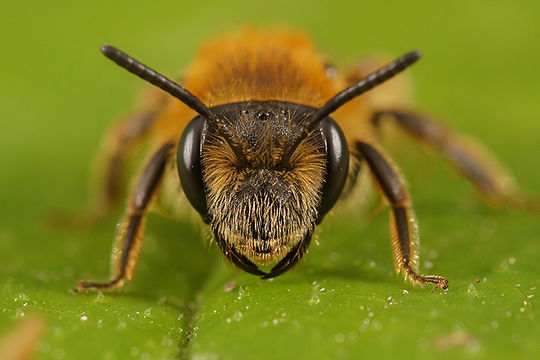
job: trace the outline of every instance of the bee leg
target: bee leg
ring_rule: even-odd
[[[407,132],[418,139],[441,152],[454,168],[469,180],[488,203],[495,205],[506,205],[523,209],[540,210],[540,202],[527,199],[519,194],[512,178],[506,173],[489,153],[476,143],[454,133],[441,123],[428,117],[410,112],[395,110],[385,110],[374,113],[373,124],[377,127],[383,119],[393,120]]]
[[[100,171],[98,180],[99,186],[99,196],[89,212],[96,220],[104,216],[117,204],[122,197],[122,190],[124,183],[125,162],[132,153],[135,146],[147,137],[152,129],[156,119],[167,103],[167,96],[158,90],[152,89],[143,94],[146,103],[141,108],[130,115],[116,125],[107,135],[105,139]]]
[[[139,143],[147,134],[157,114],[158,110],[150,110],[135,114],[119,124],[116,128],[111,131],[106,141],[106,148],[104,158],[104,167],[100,178],[101,188],[99,203],[95,206],[97,215],[105,215],[121,198],[124,181],[125,163],[135,145]]]
[[[396,272],[402,272],[406,279],[410,280],[414,283],[422,284],[427,282],[435,284],[435,290],[439,287],[446,290],[448,287],[448,282],[444,277],[434,275],[424,276],[418,274],[418,249],[419,245],[416,220],[413,211],[411,207],[408,193],[398,172],[385,158],[382,154],[369,144],[357,140],[354,145],[357,152],[357,156],[361,156],[367,163],[375,179],[377,185],[380,189],[384,196],[389,202],[392,208],[390,215],[390,226],[393,256]]]
[[[102,290],[107,290],[121,287],[126,279],[130,280],[133,274],[140,248],[143,233],[146,214],[148,207],[157,191],[161,182],[170,155],[170,151],[173,146],[173,143],[165,143],[153,156],[143,170],[137,182],[130,200],[128,204],[127,213],[121,225],[121,229],[118,236],[117,241],[112,253],[113,274],[110,280],[102,283],[85,281],[78,282],[75,292],[84,291],[89,288],[94,288]]]

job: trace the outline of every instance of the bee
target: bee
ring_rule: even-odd
[[[122,121],[109,133],[104,164],[103,189],[95,215],[102,216],[119,200],[125,161],[142,140],[148,140],[153,151],[136,178],[112,254],[112,276],[107,282],[79,281],[75,290],[119,288],[133,276],[143,236],[147,212],[163,190],[164,179],[174,177],[176,195],[183,194],[205,223],[209,225],[216,243],[228,260],[243,270],[265,279],[274,278],[292,268],[306,253],[316,227],[340,199],[348,197],[361,170],[368,170],[382,199],[390,206],[390,234],[395,269],[414,284],[432,283],[437,288],[448,289],[448,279],[437,275],[422,275],[419,271],[419,246],[416,220],[402,175],[378,142],[381,122],[392,122],[417,139],[442,152],[451,165],[465,176],[488,201],[508,204],[518,198],[508,176],[487,155],[431,117],[399,107],[382,107],[362,94],[387,81],[419,60],[421,53],[414,50],[367,74],[357,69],[342,73],[329,69],[325,57],[315,51],[307,36],[290,31],[248,30],[211,41],[203,46],[181,85],[108,44],[101,47],[101,52],[112,61],[160,89],[152,89],[146,104]]]

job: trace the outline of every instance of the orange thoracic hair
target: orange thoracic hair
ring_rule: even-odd
[[[254,100],[281,100],[319,108],[329,99],[346,86],[345,81],[327,76],[324,58],[316,52],[308,38],[301,33],[280,30],[270,31],[261,31],[250,29],[241,32],[215,39],[201,48],[193,63],[184,76],[183,86],[196,96],[209,107],[230,103]],[[173,100],[158,122],[157,131],[164,137],[169,137],[173,134],[180,136],[183,129],[197,114],[182,103]],[[347,113],[348,104],[338,111],[339,113]]]
[[[185,87],[209,106],[241,101],[258,100],[280,100],[318,107],[338,91],[331,80],[326,76],[323,59],[317,55],[307,37],[300,34],[284,32],[262,32],[248,30],[238,34],[218,39],[203,48],[189,72],[189,76],[186,80]]]

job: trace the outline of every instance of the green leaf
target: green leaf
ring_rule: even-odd
[[[451,281],[448,293],[412,286],[394,273],[389,242],[386,210],[370,218],[374,198],[369,197],[364,208],[346,206],[325,219],[307,255],[297,268],[271,281],[263,281],[226,264],[213,243],[209,248],[204,228],[189,219],[177,222],[151,214],[135,278],[119,293],[74,295],[70,290],[79,279],[107,279],[110,248],[121,209],[91,229],[57,229],[45,225],[42,218],[52,209],[81,210],[87,205],[89,164],[107,127],[133,102],[142,82],[118,70],[98,53],[101,43],[113,43],[170,76],[187,66],[199,42],[242,23],[281,24],[306,29],[325,51],[350,62],[374,50],[396,55],[415,48],[423,50],[424,58],[408,72],[415,81],[418,107],[436,115],[460,132],[470,134],[489,146],[529,192],[539,194],[538,142],[540,110],[538,2],[459,1],[444,5],[416,0],[395,4],[336,1],[331,4],[305,1],[262,3],[236,1],[180,4],[174,0],[158,4],[121,1],[112,4],[98,1],[85,7],[76,2],[4,4],[0,32],[6,35],[0,60],[4,85],[0,89],[1,127],[0,150],[0,339],[20,320],[36,312],[46,320],[46,333],[36,347],[36,359],[270,359],[287,358],[302,359],[399,358],[536,358],[540,353],[537,299],[540,282],[540,247],[538,214],[487,208],[477,197],[471,185],[453,174],[438,154],[425,154],[413,140],[394,133],[385,143],[407,179],[420,225],[422,272],[444,275]]]

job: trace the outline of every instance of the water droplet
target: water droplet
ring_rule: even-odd
[[[145,318],[151,316],[152,308],[147,308],[146,310],[145,308],[144,315]]]
[[[362,324],[360,328],[359,329],[359,330],[364,331],[365,331],[367,327],[368,327],[370,323],[370,319],[369,318],[365,318],[362,322]]]
[[[235,311],[234,316],[233,314],[233,319],[238,322],[241,320],[243,315],[242,312],[238,311]]]
[[[309,304],[312,305],[319,304],[320,300],[320,299],[318,295],[314,293],[308,301]]]
[[[475,284],[470,283],[467,289],[467,292],[473,295],[478,296],[476,288],[474,285]]]
[[[82,313],[80,317],[81,322],[82,321],[86,321],[88,320],[88,316],[84,313]]]
[[[375,320],[372,323],[372,328],[375,330],[381,330],[382,328],[382,323],[379,322]]]
[[[346,342],[345,341],[345,335],[341,333],[338,333],[334,335],[334,338],[335,342],[340,343]]]

